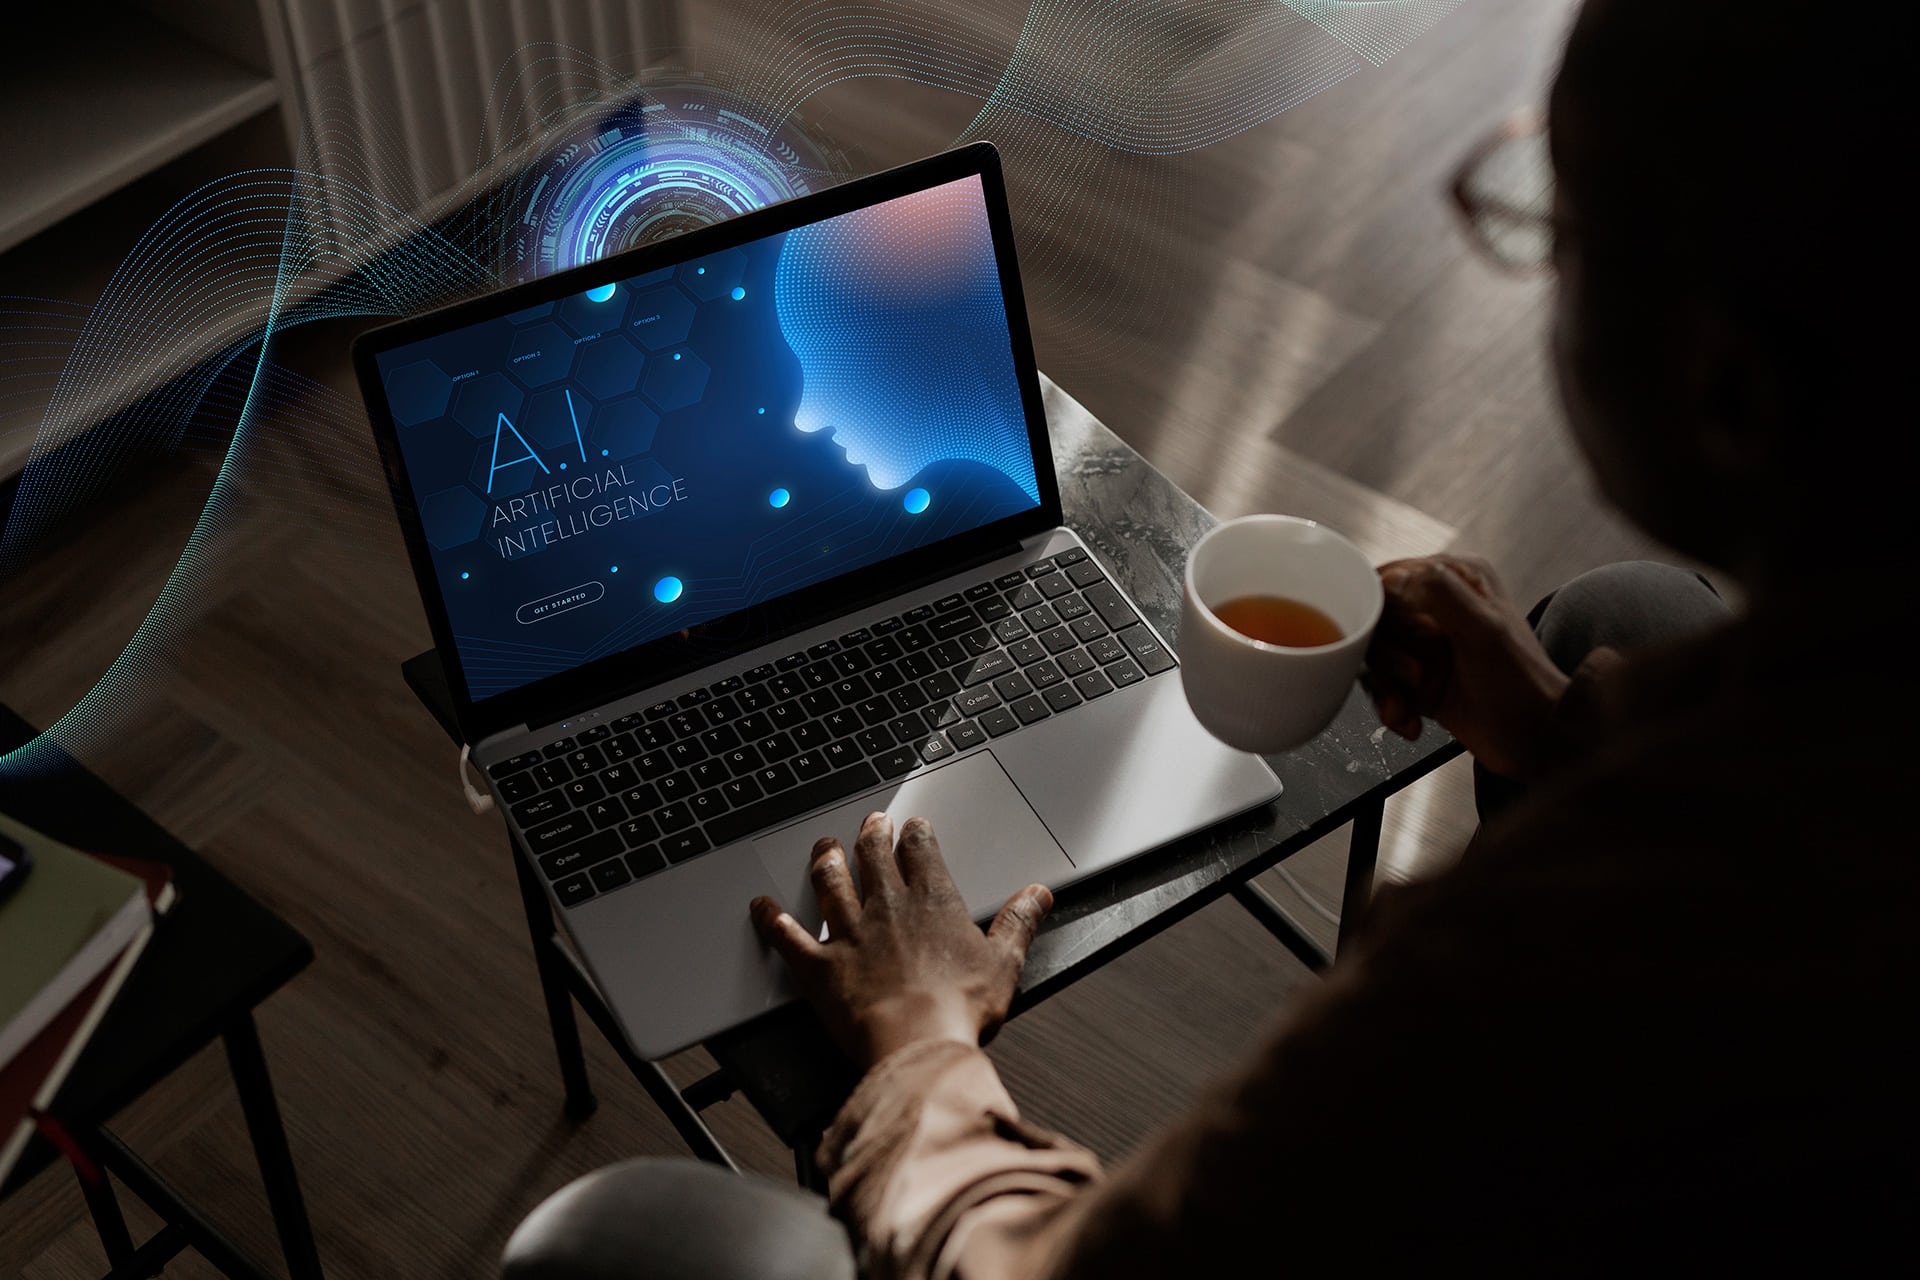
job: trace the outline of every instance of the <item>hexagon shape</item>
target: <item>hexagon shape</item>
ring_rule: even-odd
[[[594,420],[592,443],[596,450],[605,452],[600,455],[612,460],[623,460],[649,451],[660,417],[640,399],[631,397],[600,408]]]
[[[400,367],[386,376],[385,385],[390,408],[396,423],[408,425],[441,416],[444,412],[453,387],[451,379],[432,362],[423,360]]]
[[[625,336],[617,333],[604,336],[579,348],[574,371],[574,381],[594,397],[605,400],[629,393],[639,381],[645,359]]]
[[[566,376],[574,354],[572,339],[557,324],[542,321],[515,333],[508,352],[508,371],[518,382],[530,387],[550,384]]]
[[[694,303],[677,288],[667,287],[636,296],[631,309],[631,321],[627,331],[651,352],[679,345],[686,341],[695,312]]]
[[[691,352],[677,352],[672,356],[656,358],[650,362],[643,388],[645,396],[663,411],[669,411],[687,406],[699,400],[704,393],[710,372],[705,362]]]
[[[478,537],[487,511],[486,504],[466,486],[462,485],[431,493],[420,503],[420,516],[424,533],[431,545],[442,550],[454,548],[471,542]]]
[[[622,328],[632,291],[625,287],[616,286],[612,295],[603,301],[595,302],[584,293],[571,294],[560,302],[558,308],[559,319],[575,334],[582,337]]]
[[[742,283],[747,263],[746,255],[738,249],[731,249],[685,264],[680,268],[679,277],[681,283],[701,301],[712,301],[725,296]]]
[[[554,303],[548,302],[535,305],[510,314],[507,319],[514,325],[521,325],[545,318],[551,315],[554,309]]]
[[[529,398],[521,418],[515,424],[535,448],[541,451],[551,467],[556,459],[545,455],[554,454],[561,460],[575,460],[589,435],[594,403],[577,390],[561,387],[535,393]]]
[[[524,394],[518,386],[502,374],[489,373],[461,382],[454,397],[453,418],[474,438],[492,440],[500,413],[516,420],[524,401]]]

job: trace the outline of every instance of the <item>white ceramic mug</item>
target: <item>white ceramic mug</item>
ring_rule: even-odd
[[[1186,568],[1179,653],[1186,696],[1199,722],[1222,742],[1242,750],[1268,755],[1298,747],[1320,733],[1339,712],[1362,668],[1365,653],[1383,606],[1383,590],[1376,570],[1352,542],[1313,521],[1282,515],[1254,515],[1222,523],[1194,546]],[[1307,603],[1324,612],[1340,628],[1341,640],[1309,649],[1280,646],[1252,639],[1222,622],[1212,607],[1246,596],[1281,596]]]

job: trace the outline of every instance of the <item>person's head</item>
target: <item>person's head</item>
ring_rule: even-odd
[[[1907,6],[1836,13],[1782,0],[1586,0],[1550,97],[1550,137],[1555,176],[1556,358],[1569,419],[1606,495],[1646,529],[1681,550],[1728,569],[1764,578],[1797,576],[1820,561],[1834,533],[1851,539],[1858,553],[1881,559],[1912,536],[1888,505],[1906,490],[1907,423],[1913,415],[1906,350],[1913,302],[1912,212],[1898,193],[1913,166],[1912,107],[1906,103]]]

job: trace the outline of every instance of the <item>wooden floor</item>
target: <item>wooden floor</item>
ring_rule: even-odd
[[[125,714],[125,736],[88,763],[315,941],[316,966],[261,1011],[261,1027],[326,1262],[334,1276],[484,1276],[511,1227],[540,1198],[576,1174],[627,1155],[681,1150],[603,1046],[589,1054],[604,1106],[578,1129],[561,1119],[553,1062],[498,821],[469,815],[453,785],[453,753],[399,683],[397,664],[429,640],[342,365],[344,326],[296,337],[281,356],[326,386],[269,430],[244,531],[177,660]],[[1542,287],[1500,279],[1468,255],[1439,196],[1451,162],[1506,111],[1541,97],[1568,0],[1468,0],[1412,46],[1239,135],[1186,155],[1104,155],[1060,205],[1045,184],[1080,165],[1047,166],[1038,130],[1027,128],[1012,177],[1042,365],[1123,436],[1221,515],[1276,509],[1328,520],[1378,558],[1459,547],[1492,556],[1524,599],[1589,566],[1647,549],[1597,505],[1559,428],[1544,356],[1546,300]],[[1203,913],[1011,1026],[993,1050],[1024,1107],[1113,1157],[1121,1156],[1229,1062],[1310,978],[1231,904]],[[105,669],[152,599],[207,488],[206,463],[192,460],[114,498],[103,517],[52,547],[0,595],[0,697],[41,723],[61,714]],[[123,1116],[122,1133],[261,1257],[276,1252],[221,1059],[197,1059]],[[896,80],[852,80],[808,102],[807,117],[870,167],[944,147],[969,127],[979,102]],[[105,1270],[72,1179],[52,1173],[0,1207],[0,1275],[51,1279]],[[1453,766],[1397,802],[1390,815],[1388,875],[1443,861],[1472,828],[1463,770]],[[788,1159],[738,1102],[715,1113],[720,1135],[752,1166],[784,1176]],[[693,7],[694,64],[739,52],[740,14],[719,4]],[[1309,892],[1336,901],[1344,846],[1337,835],[1289,864]],[[670,1066],[682,1081],[703,1070],[697,1052]],[[168,1275],[212,1274],[189,1256]],[[1024,6],[1004,14],[1009,43]]]

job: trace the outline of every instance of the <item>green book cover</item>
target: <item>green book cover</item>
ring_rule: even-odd
[[[0,903],[0,1066],[5,1064],[90,981],[108,967],[152,916],[141,879],[0,815],[0,831],[26,848],[33,867],[15,891]]]

